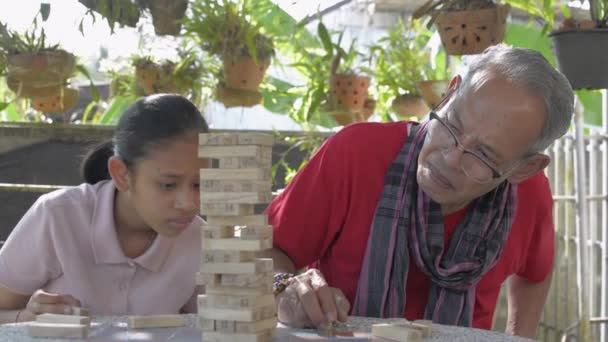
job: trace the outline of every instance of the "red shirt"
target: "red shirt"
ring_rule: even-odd
[[[330,286],[340,288],[353,304],[375,208],[383,190],[385,174],[407,138],[407,122],[388,123],[361,123],[348,126],[327,140],[309,162],[267,209],[270,221],[274,228],[274,246],[288,255],[298,269],[308,266],[319,269]],[[518,206],[515,219],[499,262],[483,276],[477,287],[473,323],[474,328],[491,329],[493,315],[501,285],[509,275],[515,274],[534,282],[543,281],[551,271],[554,252],[554,234],[552,218],[552,197],[547,179],[542,172],[518,185]],[[410,320],[423,318],[424,311],[430,286],[430,279],[411,260],[406,289],[406,303],[405,318]],[[465,209],[444,217],[446,244],[457,225],[466,213]]]

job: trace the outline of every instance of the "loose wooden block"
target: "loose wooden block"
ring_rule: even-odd
[[[236,309],[255,308],[267,306],[275,304],[275,300],[274,295],[272,293],[264,295],[220,295],[206,294],[198,296],[198,303],[199,307],[215,308],[222,309]]]
[[[416,320],[414,321],[409,323],[413,329],[414,328],[420,330],[424,338],[431,336],[432,332],[432,321],[430,320]]]
[[[267,273],[257,274],[252,275],[232,274],[224,274],[220,275],[219,280],[219,285],[226,286],[248,287],[257,286],[273,282],[274,277],[272,271]]]
[[[264,239],[256,240],[246,240],[236,237],[235,238],[217,239],[202,239],[202,246],[203,250],[226,250],[249,251],[260,251],[272,248],[272,237],[268,237]]]
[[[226,203],[249,204],[260,204],[267,203],[271,202],[272,198],[272,194],[270,191],[260,192],[210,192],[200,191],[200,199],[202,203]]]
[[[78,338],[83,339],[88,337],[89,326],[84,324],[69,324],[53,323],[31,322],[27,324],[27,333],[30,337],[49,338]]]
[[[201,193],[220,192],[243,192],[247,193],[252,192],[267,192],[271,193],[272,189],[272,185],[270,181],[248,180],[210,180],[202,179],[200,182],[200,189]]]
[[[256,168],[248,169],[220,169],[204,168],[200,170],[200,180],[246,180],[269,181],[271,177],[271,173],[269,169],[254,169]]]
[[[257,259],[253,262],[239,263],[202,263],[200,273],[232,274],[255,274],[269,272],[273,269],[273,260],[269,258],[268,259],[264,258],[265,259]]]
[[[234,157],[255,157],[263,159],[272,158],[272,147],[264,146],[252,146],[245,145],[241,146],[198,146],[198,158],[211,158]]]
[[[240,333],[258,333],[267,330],[271,330],[276,328],[278,321],[276,317],[272,317],[266,319],[254,322],[235,322],[235,332]]]
[[[235,230],[235,235],[245,240],[265,239],[273,236],[273,227],[268,225],[261,225],[259,226],[251,225],[249,226],[237,226]]]
[[[205,319],[198,317],[198,319],[199,327],[200,327],[202,331],[214,331],[216,330],[215,323],[217,321],[210,319]]]
[[[89,310],[85,308],[80,307],[72,306],[72,313],[73,315],[82,316],[90,316]]]
[[[213,238],[213,239],[235,237],[235,230],[234,226],[216,225],[202,225],[203,235],[202,233],[203,238]]]
[[[250,262],[254,262],[256,258],[256,253],[253,251],[222,250],[221,250],[203,250],[202,257],[202,263],[235,263]]]
[[[209,225],[226,225],[233,226],[240,225],[244,226],[255,225],[268,225],[268,220],[267,215],[252,215],[248,216],[207,216],[207,221]]]
[[[136,329],[139,328],[156,328],[179,327],[184,326],[186,323],[184,316],[180,315],[150,315],[148,316],[129,316],[127,320],[128,326],[130,328]]]
[[[228,342],[226,341],[235,342],[272,342],[274,334],[274,330],[270,330],[257,333],[249,334],[233,333],[211,332],[203,332],[202,337],[202,342]]]
[[[199,136],[199,145],[217,146],[220,145],[250,145],[273,146],[275,143],[275,139],[274,135],[262,133],[201,133]]]
[[[275,314],[274,303],[270,306],[253,308],[233,309],[202,307],[199,302],[198,311],[198,315],[204,319],[225,320],[239,321],[250,322],[257,321],[272,317]]]
[[[201,203],[201,213],[205,214],[209,216],[234,216],[253,215],[255,208],[253,204],[244,204],[222,203]]]
[[[86,316],[82,316],[59,314],[54,314],[47,313],[41,314],[36,316],[36,321],[43,323],[52,323],[75,324],[79,324],[90,325],[90,317]]]
[[[395,341],[402,342],[418,342],[422,341],[422,332],[419,330],[407,327],[402,325],[392,324],[373,324],[371,334],[375,336]]]
[[[218,167],[221,169],[226,169],[259,168],[270,169],[272,165],[272,158],[248,157],[224,157],[222,158],[218,158]]]

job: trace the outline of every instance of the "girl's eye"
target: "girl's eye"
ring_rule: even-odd
[[[200,183],[195,183],[194,186],[195,189],[200,189]]]
[[[170,190],[175,188],[176,187],[176,183],[161,183],[160,185],[162,189],[166,190]]]

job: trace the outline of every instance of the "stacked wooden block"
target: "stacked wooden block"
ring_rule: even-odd
[[[374,324],[372,327],[372,335],[376,337],[380,337],[388,340],[400,342],[419,342],[431,336],[432,330],[432,321],[426,320],[418,320],[411,322],[380,324]]]
[[[225,341],[246,342],[271,341],[277,323],[274,298],[272,290],[273,272],[272,259],[256,258],[256,252],[272,248],[272,230],[265,215],[256,214],[256,205],[269,203],[271,199],[271,159],[274,140],[272,135],[255,133],[233,134],[209,133],[199,135],[199,158],[210,158],[217,167],[200,170],[201,213],[207,217],[207,225],[203,226],[202,250],[203,258],[200,271],[197,275],[197,284],[205,285],[206,293],[198,297],[198,312],[203,341]]]
[[[36,320],[27,324],[27,332],[30,337],[59,338],[78,338],[82,339],[87,338],[90,326],[90,319],[88,310],[77,307],[72,308],[73,315],[57,314],[41,314],[36,316]]]

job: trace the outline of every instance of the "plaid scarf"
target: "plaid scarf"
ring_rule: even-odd
[[[353,309],[353,315],[373,317],[404,317],[406,298],[405,290],[411,255],[421,271],[432,280],[424,316],[436,323],[452,325],[471,326],[477,283],[484,274],[493,267],[499,258],[508,236],[516,207],[516,187],[505,181],[496,188],[472,202],[464,218],[457,228],[444,253],[444,227],[441,206],[429,198],[418,186],[416,178],[418,156],[425,140],[428,123],[412,124],[410,133],[402,149],[388,170],[383,191],[374,215]]]

